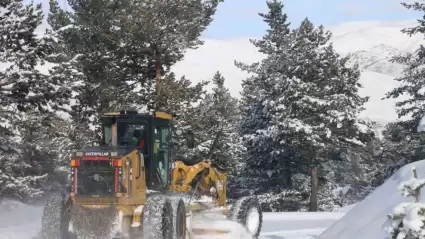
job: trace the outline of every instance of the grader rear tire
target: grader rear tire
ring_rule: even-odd
[[[149,196],[144,207],[143,212],[143,225],[142,223],[143,231],[143,239],[173,239],[173,227],[174,229],[173,220],[173,213],[172,204],[170,200],[162,196]]]
[[[255,239],[259,237],[262,225],[263,217],[261,207],[256,197],[242,197],[236,201],[231,210],[228,216],[229,219],[237,222],[244,226],[248,233]]]
[[[65,197],[59,193],[55,193],[48,199],[43,212],[42,220],[41,239],[68,239],[72,236],[69,232],[69,227],[70,217],[68,213],[68,208],[70,205],[65,201]]]
[[[179,199],[175,204],[173,209],[175,217],[175,223],[174,238],[177,239],[185,239],[186,237],[186,207],[182,199]]]

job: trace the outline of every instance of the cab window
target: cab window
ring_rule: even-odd
[[[155,129],[154,156],[155,154],[156,160],[156,166],[157,170],[156,171],[157,177],[161,179],[161,184],[165,186],[168,182],[169,178],[169,136],[170,132],[168,126],[156,126]]]
[[[138,146],[142,140],[145,140],[146,134],[146,125],[144,124],[140,124],[128,123],[120,122],[122,123],[118,123],[118,145],[125,146]]]
[[[103,130],[104,130],[103,134],[104,132],[104,137],[103,144],[106,145],[111,146],[112,144],[112,125],[110,124],[108,125],[104,125]]]

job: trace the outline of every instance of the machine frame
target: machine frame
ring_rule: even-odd
[[[149,114],[141,114],[135,111],[122,111],[103,114],[101,118],[102,126],[102,145],[98,147],[87,147],[73,153],[70,159],[72,183],[66,196],[59,196],[53,197],[47,202],[43,216],[42,234],[47,238],[51,238],[60,239],[69,238],[67,223],[71,222],[71,216],[67,213],[74,208],[87,208],[81,211],[93,210],[86,215],[92,214],[97,210],[107,210],[113,208],[118,212],[119,226],[118,231],[122,238],[139,238],[142,233],[144,238],[171,239],[173,233],[179,239],[191,238],[195,235],[204,234],[225,234],[229,231],[216,229],[212,230],[193,227],[193,218],[196,214],[203,215],[208,212],[223,214],[229,219],[242,224],[247,228],[249,216],[252,210],[259,212],[258,228],[251,229],[254,238],[258,237],[262,223],[262,215],[259,203],[255,197],[245,197],[238,200],[230,210],[227,206],[226,192],[227,188],[227,176],[211,163],[211,158],[192,161],[177,157],[172,158],[171,136],[173,118],[171,114],[156,111]],[[103,161],[109,162],[110,168],[114,173],[114,180],[113,191],[108,195],[80,195],[78,191],[79,169],[85,159],[91,162]],[[129,124],[136,125],[145,124],[145,151],[136,145],[120,145],[120,128],[122,124]],[[195,192],[204,195],[209,195],[212,200],[206,201],[195,199]],[[165,146],[168,151],[163,156],[164,163],[159,168],[161,146]],[[194,141],[193,134],[187,134],[188,147],[194,147]],[[80,214],[77,213],[73,222],[84,228],[85,223],[80,223]],[[166,128],[167,135],[160,135],[159,141],[156,137],[161,128]],[[162,231],[149,235],[145,233],[152,233],[151,227],[160,227]],[[167,177],[165,181],[155,184],[155,180]],[[168,225],[163,219],[168,216],[172,222]],[[59,211],[50,211],[52,206],[58,208],[63,208]],[[157,168],[164,169],[158,173]],[[109,127],[111,132],[105,132]],[[60,217],[60,221],[53,219]],[[52,233],[52,228],[57,231]]]

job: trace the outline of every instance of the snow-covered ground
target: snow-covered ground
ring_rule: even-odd
[[[265,213],[264,218],[265,223],[264,224],[261,238],[276,239],[303,239],[314,238],[321,234],[326,229],[343,216],[346,212],[319,212],[315,213],[305,212],[295,212],[291,213]]]
[[[261,237],[263,239],[311,239],[313,238],[324,239],[386,239],[386,234],[384,230],[387,219],[386,215],[390,214],[395,206],[406,200],[397,189],[399,185],[411,178],[411,169],[414,165],[417,171],[418,178],[425,178],[425,159],[405,166],[395,173],[394,175],[362,201],[350,207],[344,209],[338,212],[320,212],[316,213],[302,212],[276,213],[264,213],[264,222]],[[4,203],[0,208],[0,239],[31,239],[40,231],[40,220],[42,212],[42,207],[38,206],[30,206],[14,203]],[[228,222],[217,221],[213,223],[209,222],[203,225],[207,228],[219,228],[223,230],[231,230],[231,236],[223,237],[215,236],[201,237],[198,239],[215,239],[222,238],[235,239],[246,238],[241,230],[238,226]],[[420,201],[425,203],[425,197],[421,197]],[[423,194],[425,189],[420,192]]]
[[[321,233],[344,215],[344,211],[340,212],[328,213],[264,213],[264,222],[261,237],[263,239],[309,239],[317,237]],[[19,204],[14,204],[6,203],[0,207],[0,239],[31,239],[37,235],[40,229],[40,220],[42,212],[42,207],[38,206],[30,206]],[[217,221],[217,222],[205,224],[206,228],[219,228],[223,230],[231,230],[231,234],[224,237],[216,236],[203,236],[196,239],[216,239],[220,238],[235,239],[242,239],[246,238],[244,233],[238,226],[226,221]]]

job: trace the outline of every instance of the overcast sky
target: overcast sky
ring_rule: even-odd
[[[285,10],[289,16],[290,22],[296,26],[306,17],[307,17],[315,23],[327,26],[333,25],[349,21],[376,20],[409,20],[421,17],[418,13],[408,10],[401,6],[399,0],[288,0],[284,0]],[[266,0],[226,0],[220,5],[213,22],[204,34],[204,37],[220,39],[227,38],[250,37],[257,37],[263,35],[266,26],[258,15],[258,12],[266,12]],[[48,0],[33,0],[36,2],[42,2],[46,11],[48,7]],[[65,4],[67,0],[59,0],[60,4]],[[31,0],[24,0],[28,2]]]

